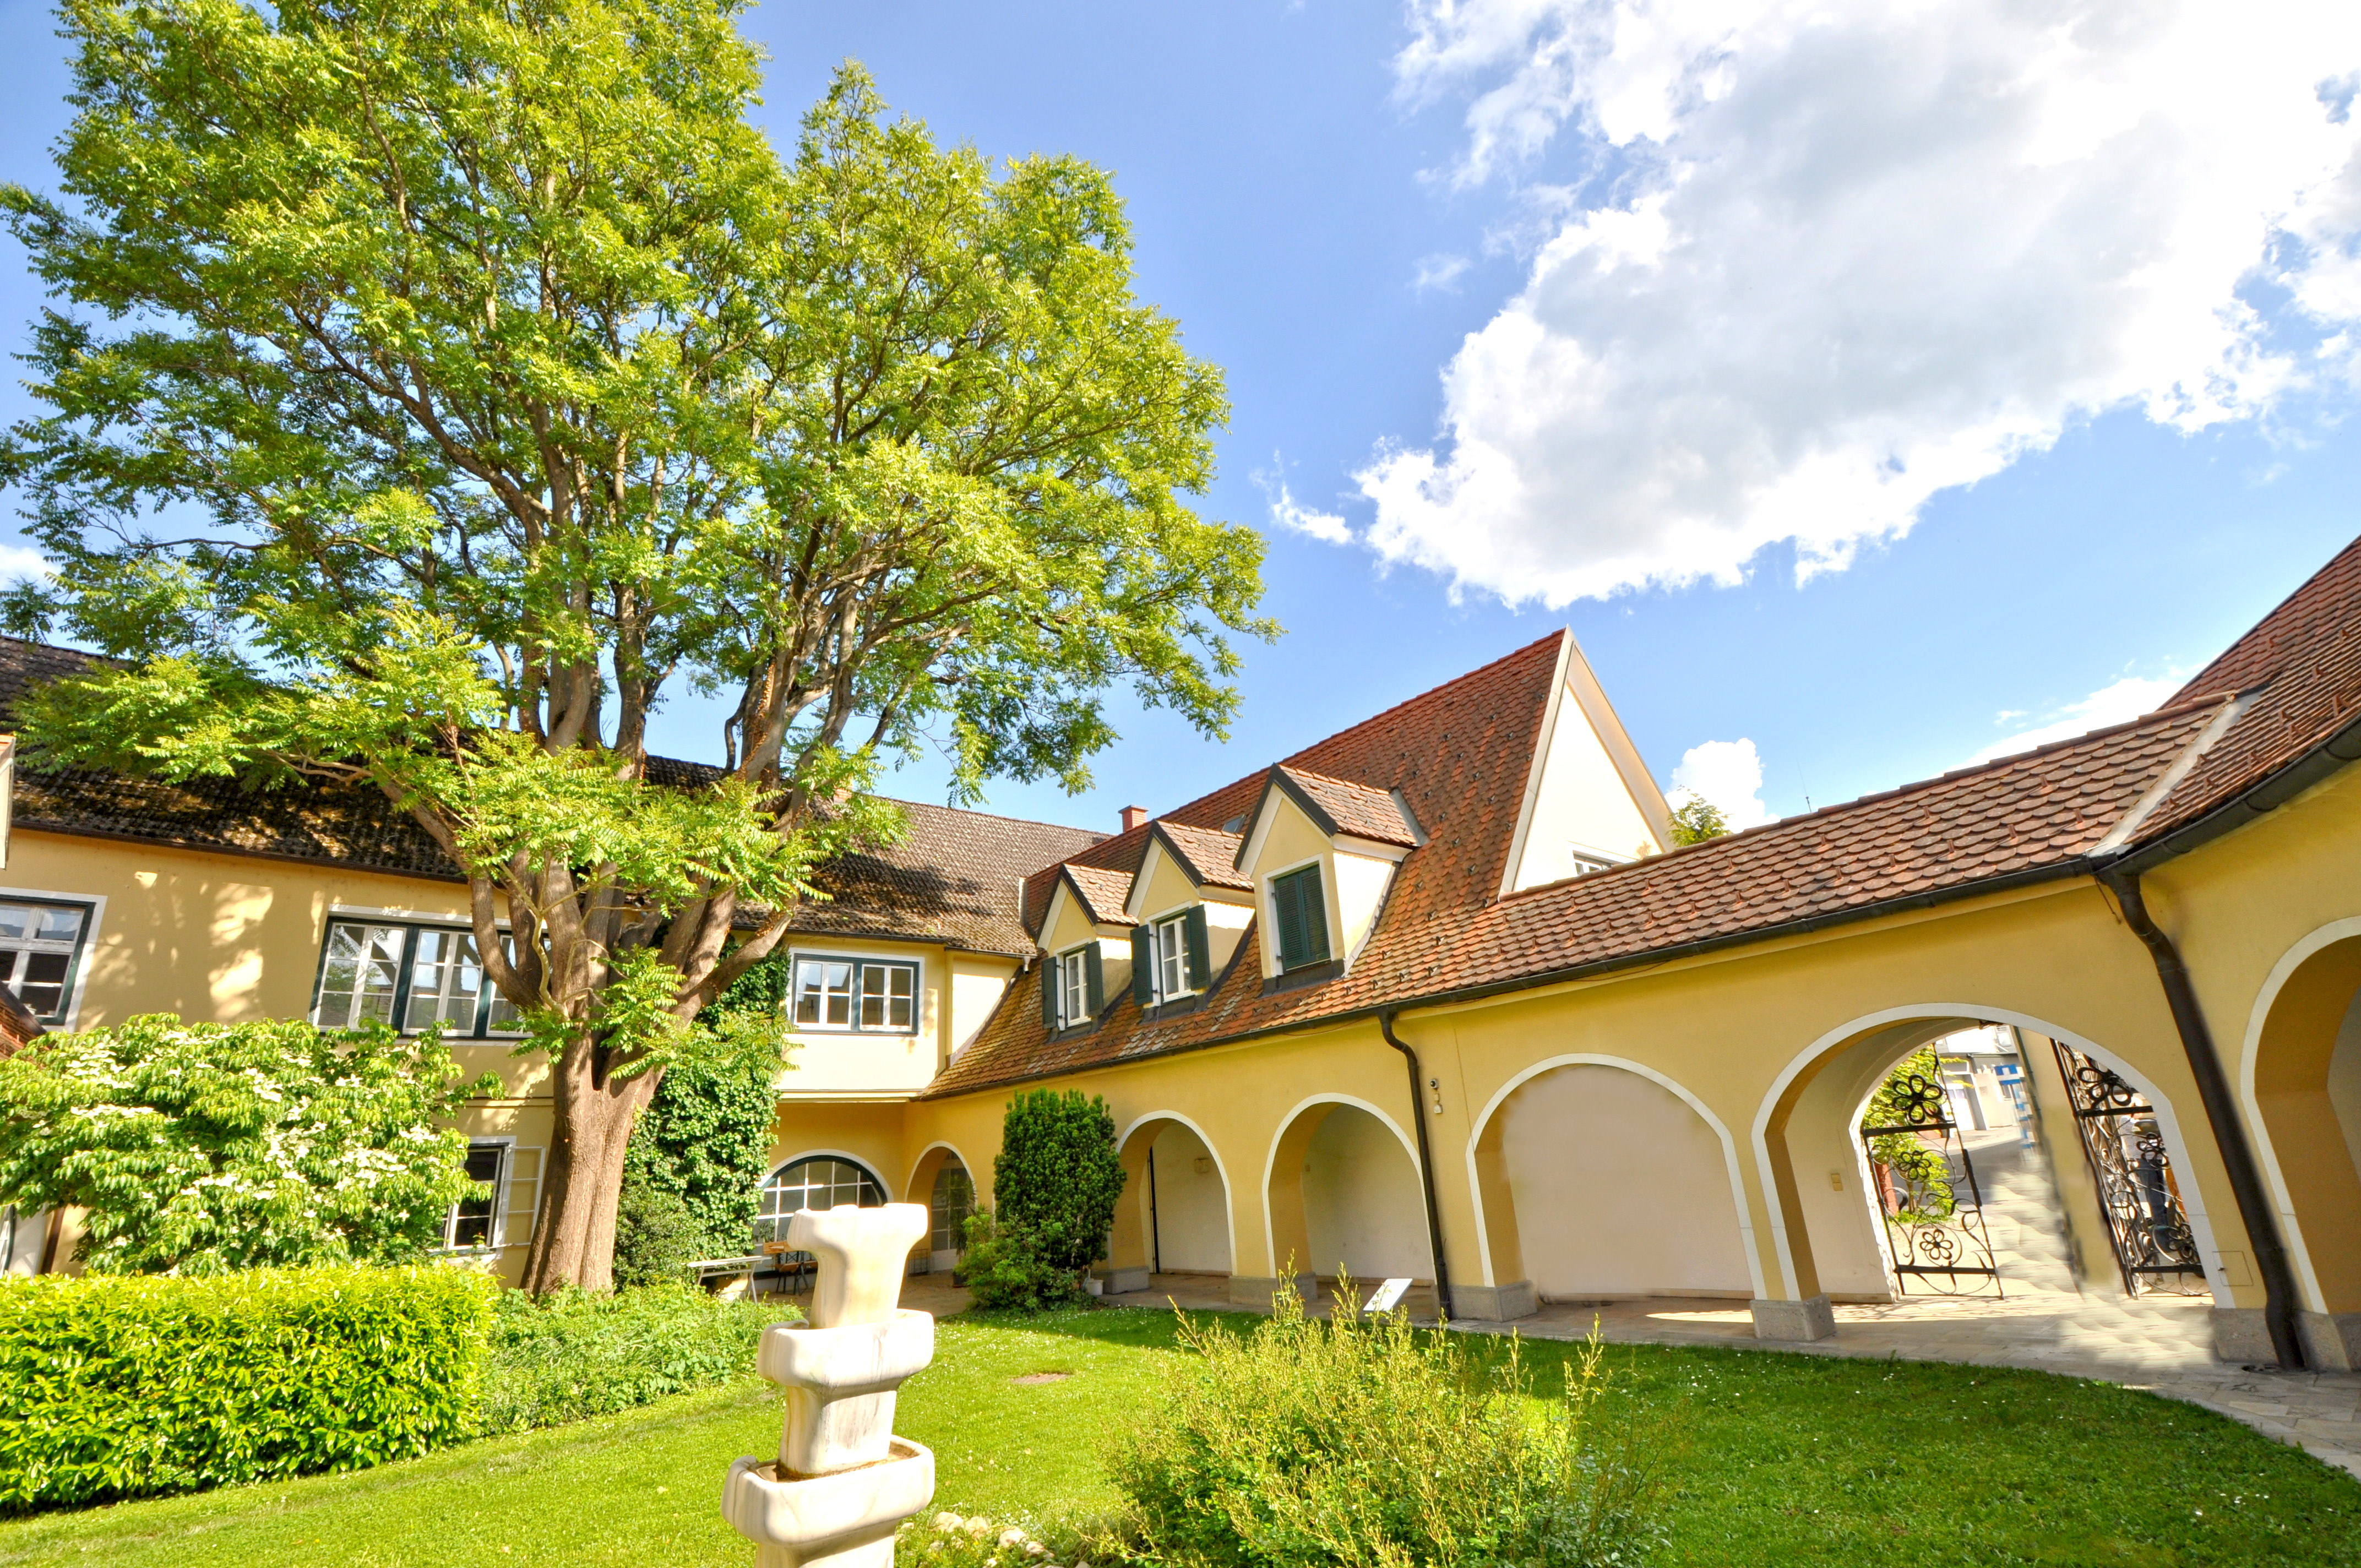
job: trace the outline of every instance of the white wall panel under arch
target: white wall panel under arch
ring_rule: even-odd
[[[1331,1108],[1306,1150],[1302,1186],[1305,1222],[1312,1256],[1297,1260],[1298,1270],[1325,1277],[1344,1269],[1358,1280],[1394,1277],[1433,1278],[1422,1196],[1416,1168],[1396,1132],[1375,1116],[1350,1104]]]

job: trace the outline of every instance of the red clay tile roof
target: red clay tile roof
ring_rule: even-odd
[[[14,815],[15,825],[27,829],[347,867],[423,880],[456,882],[460,873],[423,829],[377,790],[312,784],[258,791],[211,779],[179,784],[87,770],[37,771],[19,763]],[[1085,850],[1104,837],[1091,831],[903,801],[910,830],[899,846],[840,858],[815,871],[813,881],[833,902],[807,904],[794,924],[796,933],[937,941],[968,950],[1020,957],[1034,950],[1018,899],[1023,877],[1043,865]],[[88,667],[91,654],[0,637],[0,719],[9,716],[25,689]],[[719,770],[675,759],[650,758],[650,779],[687,787],[712,779]]]
[[[1332,835],[1348,835],[1383,843],[1414,847],[1418,840],[1390,790],[1334,778],[1282,764],[1275,772],[1290,783],[1316,807],[1315,818],[1325,817],[1320,825]]]
[[[1252,881],[1235,868],[1242,841],[1240,835],[1161,819],[1150,825],[1157,836],[1162,839],[1181,867],[1198,886],[1210,886],[1250,892]]]
[[[2361,539],[2350,544],[2176,694],[2173,704],[2250,692],[2250,703],[2141,826],[2134,842],[2146,843],[2193,821],[2270,776],[2361,717]]]
[[[1082,906],[1085,916],[1095,924],[1133,925],[1126,911],[1131,879],[1122,873],[1089,866],[1067,863],[1062,870]]]

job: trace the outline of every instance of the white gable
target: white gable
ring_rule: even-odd
[[[1618,863],[1671,848],[1670,811],[1570,632],[1565,635],[1557,680],[1545,719],[1502,886],[1503,894],[1564,879],[1604,862]]]

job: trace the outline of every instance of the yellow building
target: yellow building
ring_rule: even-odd
[[[1410,1277],[1434,1286],[1458,1318],[1515,1320],[1543,1302],[1671,1295],[1746,1303],[1765,1339],[1832,1333],[1831,1303],[1981,1286],[1970,1198],[1909,1196],[1891,1141],[1948,1147],[2010,1096],[2047,1160],[2080,1278],[2088,1288],[2210,1296],[2223,1355],[2349,1368],[2361,1358],[2361,550],[2356,543],[2155,713],[2105,730],[1698,846],[1673,849],[1666,806],[1570,636],[1555,635],[1113,837],[924,808],[900,860],[836,872],[845,896],[797,935],[799,1067],[784,1077],[769,1202],[990,1200],[990,1172],[1009,1094],[1045,1084],[1105,1096],[1132,1175],[1103,1273],[1120,1289],[1159,1272],[1224,1276],[1232,1300],[1264,1303],[1285,1276]],[[167,1006],[200,1017],[360,1007],[346,975],[373,963],[401,977],[371,1007],[466,1006],[489,1042],[499,1011],[431,936],[454,929],[460,888],[383,810],[175,792],[114,779],[20,780],[1,949],[55,908],[84,912],[60,979],[9,986],[55,1027]],[[511,1065],[511,1098],[479,1110],[469,1130],[501,1145],[507,1185],[489,1241],[514,1247],[530,1223],[536,1075]],[[1932,1084],[1898,1135],[1862,1119],[1896,1062],[1969,1030],[1992,1045]],[[906,1025],[882,1034],[827,1025],[873,991],[906,998]],[[20,683],[70,657],[19,645]],[[916,966],[872,983],[862,964]]]

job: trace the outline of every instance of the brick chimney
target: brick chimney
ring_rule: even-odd
[[[1121,808],[1120,816],[1123,831],[1127,831],[1141,827],[1149,820],[1149,814],[1145,807],[1137,806],[1127,806]]]

